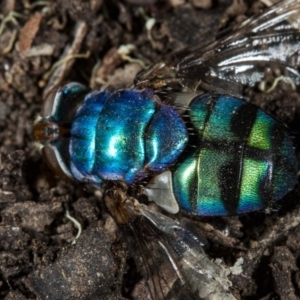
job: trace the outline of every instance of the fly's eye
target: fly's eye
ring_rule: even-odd
[[[61,88],[55,93],[49,93],[46,99],[40,116],[44,119],[50,119],[55,122],[62,123],[67,123],[72,121],[75,112],[87,93],[89,92],[89,89],[83,85],[76,82],[72,82],[67,84]]]
[[[42,148],[42,154],[46,162],[46,163],[51,170],[60,177],[63,178],[72,178],[72,176],[69,170],[61,156],[61,155],[57,148],[51,145],[47,145]]]
[[[81,84],[74,82],[72,82],[60,88],[56,93],[50,93],[46,99],[43,107],[41,115],[36,122],[34,126],[34,135],[36,141],[43,145],[50,143],[55,140],[60,136],[68,136],[69,132],[69,125],[73,120],[75,114],[80,104],[83,100],[89,89]]]
[[[71,125],[77,110],[79,106],[82,102],[85,96],[89,91],[89,89],[83,85],[75,82],[72,82],[64,86],[54,93],[49,93],[44,103],[41,115],[38,118],[34,125],[33,131],[36,142],[51,169],[59,175],[64,175],[64,177],[71,177],[68,166],[68,159],[69,157],[68,152],[70,128]]]

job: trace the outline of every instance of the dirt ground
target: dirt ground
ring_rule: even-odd
[[[96,89],[108,86],[116,88],[130,86],[137,72],[175,51],[200,42],[213,40],[218,30],[241,21],[265,6],[259,1],[234,1],[236,5],[231,5],[231,0],[168,0],[92,0],[88,1],[72,0],[52,1],[0,0],[0,224],[0,299],[149,299],[146,290],[135,289],[143,280],[120,237],[120,232],[101,201],[101,192],[82,184],[64,181],[56,177],[45,165],[33,139],[32,128],[47,94],[56,86],[60,86],[70,81],[77,81]],[[209,241],[208,256],[222,258],[229,266],[240,257],[244,258],[243,274],[232,278],[232,292],[237,299],[274,299],[295,300],[300,298],[300,225],[299,185],[267,213],[259,212],[228,218],[201,219],[196,222],[199,230]],[[245,91],[252,101],[288,125],[296,147],[299,143],[299,130],[300,94],[282,82],[271,94],[262,94],[257,88]],[[74,246],[71,242],[78,231],[73,223],[65,217],[66,210],[82,224],[84,230]],[[227,223],[230,233],[227,237],[216,229]],[[120,51],[120,45],[129,45],[127,53]]]

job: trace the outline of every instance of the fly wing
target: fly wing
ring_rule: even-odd
[[[205,90],[212,90],[218,92],[240,95],[243,85],[253,86],[262,80],[266,69],[275,65],[283,69],[283,75],[288,77],[296,83],[300,84],[300,75],[299,71],[300,61],[300,0],[283,0],[260,14],[249,19],[227,34],[219,38],[214,42],[202,47],[198,45],[187,49],[175,54],[169,61],[156,64],[148,70],[137,75],[136,86],[162,89],[174,84],[195,91],[201,88]]]
[[[132,293],[133,299],[141,299],[164,300],[168,299],[177,300],[183,299],[190,300],[202,300],[191,293],[184,281],[178,275],[176,271],[176,266],[171,263],[168,256],[168,253],[160,243],[162,238],[157,229],[149,224],[146,219],[139,215],[135,220],[120,227],[123,237],[127,244],[128,248],[144,278],[135,288]],[[143,286],[145,286],[149,293],[149,296],[143,293]]]
[[[130,216],[131,222],[123,223],[120,227],[138,264],[144,271],[146,275],[148,287],[150,291],[152,299],[159,300],[163,300],[170,299],[175,300],[179,299],[192,300],[206,300],[219,297],[215,299],[231,300],[235,299],[229,290],[231,283],[228,278],[229,270],[209,259],[202,249],[203,244],[203,240],[190,232],[176,221],[147,207],[136,202],[133,206],[131,202],[124,207]],[[138,249],[142,261],[138,259],[137,250]]]
[[[113,190],[112,194],[108,192],[104,198],[106,205],[122,233],[122,237],[127,244],[130,253],[134,259],[139,270],[145,278],[144,282],[146,286],[146,294],[142,284],[138,285],[136,289],[132,292],[132,299],[173,300],[179,300],[183,299],[190,300],[203,300],[193,295],[187,287],[186,283],[176,270],[176,264],[173,264],[169,259],[168,253],[162,245],[163,233],[143,215],[140,209],[142,206],[134,199],[125,197],[127,196],[118,190]]]

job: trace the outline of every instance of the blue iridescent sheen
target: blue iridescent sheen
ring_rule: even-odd
[[[144,177],[150,172],[161,172],[170,166],[178,157],[183,150],[188,140],[188,135],[184,123],[178,113],[168,106],[159,104],[153,99],[153,95],[151,91],[120,90],[114,93],[100,92],[88,94],[75,115],[72,124],[70,138],[70,168],[72,173],[77,180],[89,179],[93,183],[98,183],[102,180],[122,180],[127,183],[131,183]]]
[[[100,177],[93,173],[95,161],[95,151],[96,147],[95,143],[96,133],[95,129],[97,125],[99,117],[105,102],[110,94],[108,91],[98,91],[90,93],[86,96],[83,103],[79,108],[73,121],[70,133],[70,149],[71,161],[70,165],[72,173],[74,174],[77,180],[92,180],[100,183],[101,181]]]
[[[143,169],[145,154],[143,142],[143,135],[147,125],[155,111],[155,102],[145,95],[131,91],[124,90],[115,93],[108,99],[102,112],[98,119],[97,126],[92,129],[96,131],[95,168],[95,172],[102,178],[108,180],[123,180],[130,183],[134,181],[135,179]]]
[[[166,105],[161,105],[151,121],[147,130],[147,134],[145,136],[145,146],[148,168],[159,173],[164,170],[178,158],[178,153],[182,151],[183,147],[188,142],[188,134],[185,126],[183,126],[182,122],[178,122],[179,116],[177,112],[172,108]]]

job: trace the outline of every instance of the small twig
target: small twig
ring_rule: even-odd
[[[10,11],[2,20],[0,24],[0,36],[1,36],[4,30],[5,26],[8,22],[12,22],[14,25],[18,25],[18,22],[16,18],[25,18],[24,15],[21,14],[14,11]]]
[[[145,64],[142,60],[130,57],[129,54],[136,49],[135,45],[131,44],[127,44],[125,45],[121,45],[117,51],[119,55],[120,55],[123,60],[140,64],[143,69],[145,69],[147,68]]]
[[[282,76],[276,77],[271,86],[271,87],[266,90],[266,85],[265,81],[261,81],[259,87],[261,91],[267,94],[272,92],[277,86],[280,81],[283,81],[289,84],[294,92],[296,89],[296,85],[292,79],[290,77],[281,75]]]
[[[272,1],[268,0],[260,0],[260,2],[261,2],[268,7],[272,6],[274,3]]]
[[[99,59],[98,59],[92,70],[91,75],[90,81],[89,83],[89,87],[93,89],[95,88],[96,83],[105,84],[105,81],[100,78],[98,80],[97,76],[97,72],[101,65],[102,61]]]
[[[24,7],[27,9],[31,10],[35,8],[35,7],[42,6],[49,6],[49,1],[44,1],[42,0],[31,3],[27,0],[23,0]]]
[[[8,44],[2,51],[3,56],[4,55],[10,52],[13,47],[15,41],[17,36],[17,32],[18,32],[16,28],[12,33]]]
[[[146,22],[145,27],[147,31],[147,37],[149,40],[151,44],[153,49],[156,49],[156,44],[152,36],[152,32],[151,34],[152,29],[154,26],[156,22],[157,21],[153,18],[149,18]]]
[[[71,54],[58,61],[53,64],[50,70],[43,75],[41,83],[42,82],[46,82],[57,68],[61,65],[73,59],[78,58],[88,58],[90,55],[90,51],[85,52],[87,53],[77,54]]]
[[[145,12],[143,8],[139,9],[139,12],[145,20],[145,27],[147,31],[147,37],[149,40],[153,49],[156,49],[156,44],[153,38],[151,33],[152,29],[156,22],[156,19],[154,18],[148,17]]]
[[[80,236],[82,232],[82,227],[80,223],[81,222],[78,222],[75,218],[70,215],[68,210],[67,208],[65,215],[66,218],[69,219],[78,230],[77,234],[73,240],[71,244],[73,245],[77,242],[76,241]]]
[[[43,77],[39,84],[42,87],[46,86],[43,93],[43,99],[46,99],[50,91],[55,87],[60,86],[65,77],[71,69],[74,63],[74,58],[88,58],[90,54],[89,51],[84,54],[80,54],[80,49],[83,41],[86,35],[88,28],[86,22],[78,21],[75,26],[75,31],[74,38],[72,44],[66,47],[63,53],[58,61],[52,67]]]

